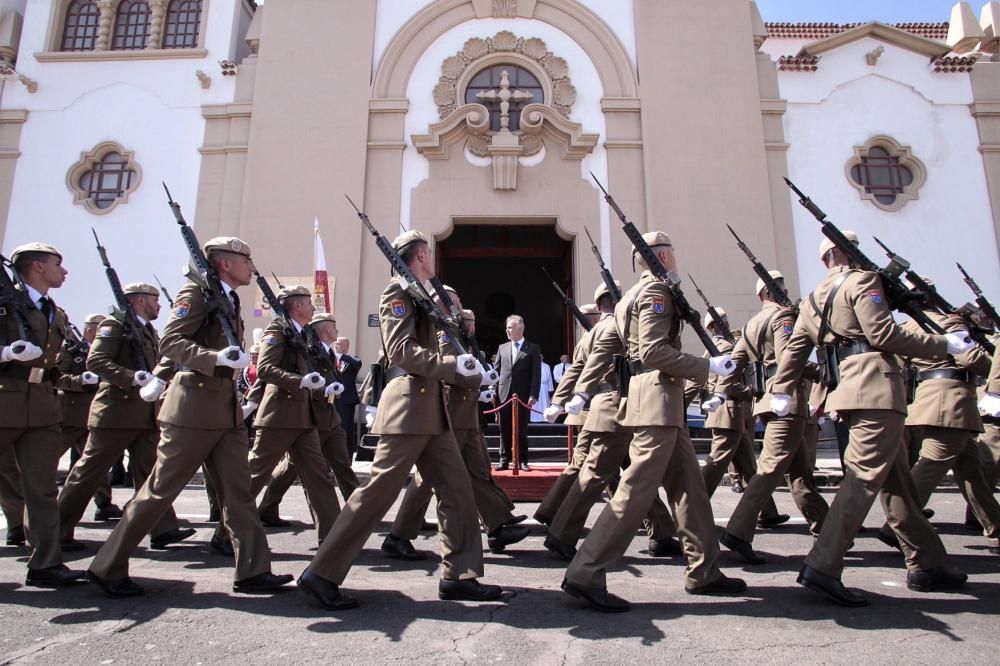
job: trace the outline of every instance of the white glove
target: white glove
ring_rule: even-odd
[[[166,382],[157,377],[153,376],[150,382],[141,388],[139,392],[141,399],[147,402],[154,402],[158,400],[167,386]]]
[[[461,375],[471,377],[483,374],[483,368],[477,359],[472,354],[462,354],[457,357],[457,362],[456,371]],[[472,367],[468,367],[470,364]]]
[[[565,406],[565,411],[571,415],[579,415],[583,411],[587,398],[580,394],[576,394]]]
[[[242,369],[248,367],[250,363],[249,356],[241,349],[237,346],[229,346],[217,352],[216,365],[237,369]],[[229,353],[236,352],[236,359],[229,358]]]
[[[150,383],[155,378],[151,373],[144,371],[138,371],[134,373],[132,385],[139,387],[144,387]]]
[[[22,340],[17,340],[10,345],[4,348],[0,354],[0,361],[5,362],[17,361],[28,362],[36,359],[42,356],[42,350],[30,342]]]
[[[727,354],[723,354],[723,355],[710,358],[710,373],[723,377],[725,377],[732,374],[735,369],[735,364],[732,360],[731,355]]]
[[[325,397],[334,396],[339,396],[344,392],[345,388],[343,384],[339,382],[334,381],[325,388],[324,395]]]
[[[81,383],[84,385],[94,385],[99,383],[100,379],[95,373],[89,371],[85,371],[81,376]]]
[[[715,394],[710,398],[701,404],[702,408],[706,413],[713,413],[723,405],[726,400],[726,395],[722,394]]]
[[[810,417],[815,416],[816,413],[819,407],[811,404],[808,404],[808,412]]]
[[[994,393],[985,393],[978,403],[979,410],[989,417],[1000,417],[1000,394]]]
[[[325,385],[325,379],[317,372],[312,372],[303,376],[300,381],[300,388],[307,389],[312,389],[323,388]]]
[[[786,394],[773,394],[770,406],[771,411],[778,417],[783,417],[789,415],[792,397]]]
[[[249,401],[241,406],[242,414],[243,419],[246,420],[250,415],[254,413],[260,404],[254,401]]]
[[[377,409],[371,406],[366,406],[365,422],[368,429],[371,429],[373,426],[375,421]]]
[[[492,403],[495,397],[495,394],[493,390],[485,390],[480,392],[479,397],[479,402],[486,403]]]
[[[970,350],[975,346],[975,342],[971,340],[967,331],[962,330],[954,332],[948,333],[945,336],[947,340],[948,349],[947,350],[949,355],[957,355],[962,354]]]
[[[562,405],[552,404],[550,406],[546,407],[543,413],[545,420],[550,423],[555,423],[559,415],[564,412]]]
[[[495,384],[499,381],[499,373],[495,370],[491,370],[487,371],[484,369],[482,373],[481,383],[480,386],[491,386]]]

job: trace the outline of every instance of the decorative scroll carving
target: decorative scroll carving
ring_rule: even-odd
[[[517,0],[493,0],[492,4],[493,16],[499,18],[513,18],[517,16]]]

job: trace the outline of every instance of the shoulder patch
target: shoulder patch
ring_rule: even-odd
[[[113,331],[112,327],[108,326],[103,326],[99,328],[99,329],[96,335],[97,337],[104,338],[111,337]]]
[[[869,297],[872,303],[879,304],[883,303],[883,298],[881,290],[874,289],[869,291]]]
[[[786,320],[783,324],[783,330],[785,334],[792,334],[794,327],[794,322],[790,320]]]
[[[399,317],[403,317],[406,313],[406,306],[404,301],[400,299],[395,299],[390,304],[391,312],[394,316]]]
[[[190,303],[187,301],[181,301],[175,305],[173,312],[173,316],[176,318],[181,318],[185,317],[188,313],[190,309]]]
[[[265,336],[262,341],[266,344],[272,346],[278,344],[279,340],[279,335],[272,333]]]
[[[442,331],[441,333],[440,331],[440,342],[444,343],[448,343],[450,342],[450,338],[447,332]]]
[[[654,313],[659,314],[665,314],[665,298],[661,295],[652,295],[652,308]]]

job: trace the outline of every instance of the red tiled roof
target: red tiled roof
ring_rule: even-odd
[[[973,67],[978,60],[976,56],[946,56],[933,61],[932,65],[935,72],[944,73],[962,73],[972,71]]]
[[[821,39],[835,35],[857,27],[864,24],[858,23],[839,24],[835,23],[792,23],[770,22],[765,24],[771,38],[780,39]],[[944,41],[947,36],[949,25],[946,21],[942,23],[899,23],[894,26],[900,29],[933,40]]]
[[[777,62],[779,71],[797,71],[801,72],[808,71],[816,71],[818,66],[818,56],[809,55],[797,56],[781,56]]]

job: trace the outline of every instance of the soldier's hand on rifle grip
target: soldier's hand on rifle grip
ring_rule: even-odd
[[[156,402],[162,394],[167,385],[164,381],[154,376],[150,382],[140,389],[140,396],[143,401],[150,402]]]
[[[975,346],[975,342],[970,337],[967,331],[963,330],[952,332],[945,335],[947,340],[948,348],[947,350],[949,355],[959,355],[969,351]]]
[[[143,371],[136,371],[133,376],[133,385],[141,388],[146,386],[152,381],[154,377],[150,373]]]
[[[995,418],[1000,417],[1000,394],[992,393],[985,393],[978,403],[978,409],[987,416]]]
[[[482,369],[482,376],[480,385],[484,387],[489,386],[496,384],[499,380],[499,373],[495,370],[488,370]]]
[[[328,385],[325,389],[324,394],[325,397],[334,396],[339,396],[344,392],[345,388],[343,384],[339,382],[335,381]]]
[[[711,373],[722,377],[729,376],[735,369],[735,364],[732,360],[731,355],[726,354],[710,358],[710,367],[709,369]]]
[[[461,354],[456,358],[457,364],[456,371],[463,376],[471,377],[482,374],[483,370],[477,359],[472,354]]]
[[[791,396],[786,394],[774,394],[771,399],[770,408],[773,413],[778,417],[783,417],[789,414],[791,406]]]
[[[89,371],[85,371],[81,376],[81,383],[84,385],[95,385],[99,383],[99,376],[94,373]]]
[[[479,402],[486,403],[492,403],[495,398],[495,394],[493,390],[484,390],[480,392],[479,398]]]
[[[323,388],[325,385],[325,381],[322,376],[317,371],[304,375],[300,381],[300,388],[307,389],[313,389]]]
[[[225,348],[217,352],[216,365],[237,369],[242,369],[248,367],[250,363],[249,356],[239,347],[234,345]]]
[[[0,362],[10,362],[14,361],[25,362],[29,362],[42,356],[42,350],[30,342],[22,340],[18,340],[4,348],[0,355]]]

